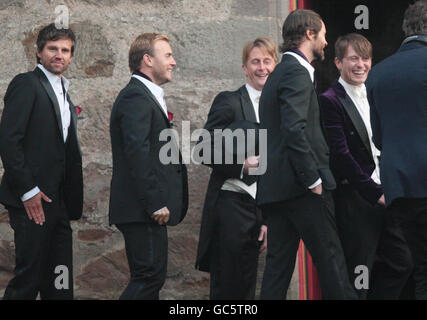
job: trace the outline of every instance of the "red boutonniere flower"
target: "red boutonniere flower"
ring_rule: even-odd
[[[75,106],[75,109],[77,116],[82,112],[82,108],[79,106]]]
[[[173,113],[168,111],[167,114],[168,112],[168,118],[169,122],[172,122],[173,120]]]

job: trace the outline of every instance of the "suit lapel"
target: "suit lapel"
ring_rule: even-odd
[[[256,115],[255,112],[254,107],[250,99],[249,95],[245,86],[243,86],[239,89],[241,98],[242,111],[245,119],[252,122],[257,123]]]
[[[356,107],[351,99],[348,95],[346,93],[344,97],[338,95],[338,99],[339,99],[357,131],[365,147],[368,151],[371,155],[372,154],[371,147],[369,142],[369,138],[367,130],[365,124],[362,119]]]
[[[54,111],[56,115],[57,121],[58,126],[62,141],[64,141],[64,139],[62,127],[62,123],[60,110],[56,95],[49,81],[43,72],[43,71],[36,67],[35,72],[37,72],[41,83],[42,85],[45,89],[53,105]]]
[[[134,83],[141,87],[150,98],[156,105],[159,108],[162,115],[165,120],[168,127],[171,127],[171,125],[168,118],[165,113],[162,107],[155,97],[147,87],[139,80],[132,77],[131,81],[134,81]]]

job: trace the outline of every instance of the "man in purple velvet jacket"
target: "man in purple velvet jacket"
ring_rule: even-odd
[[[338,38],[335,45],[335,63],[340,73],[340,78],[325,92],[319,97],[321,116],[330,150],[330,167],[338,184],[334,195],[337,227],[345,255],[349,274],[360,298],[387,299],[398,299],[412,269],[410,252],[392,211],[386,208],[379,173],[379,163],[380,153],[372,141],[372,131],[370,123],[370,109],[366,94],[365,82],[371,67],[372,47],[369,41],[361,35],[353,33]],[[369,270],[369,282],[358,273]],[[376,256],[380,258],[373,269],[373,263]]]

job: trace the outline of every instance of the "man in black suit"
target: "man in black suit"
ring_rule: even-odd
[[[255,175],[249,175],[247,170],[251,167],[257,167],[258,161],[257,156],[250,156],[242,163],[236,162],[232,164],[213,164],[204,206],[199,240],[196,267],[200,270],[210,272],[210,299],[255,299],[258,253],[266,250],[266,226],[262,224],[262,218],[261,213],[255,202],[257,184]],[[277,49],[273,42],[266,38],[258,38],[244,45],[242,57],[242,67],[247,79],[247,84],[234,91],[225,91],[218,94],[211,107],[205,127],[214,138],[219,137],[213,135],[214,129],[224,129],[232,125],[239,126],[242,120],[254,123],[254,129],[258,121],[258,102],[265,82],[277,63]],[[213,149],[212,153],[222,151]]]
[[[159,136],[171,128],[163,90],[160,85],[172,80],[172,70],[176,65],[167,35],[152,33],[144,33],[137,37],[131,46],[129,53],[129,67],[133,74],[131,80],[119,94],[112,109],[110,123],[113,163],[109,214],[110,224],[115,224],[124,236],[126,250],[131,276],[130,281],[120,298],[125,299],[159,299],[159,292],[166,279],[168,243],[166,223],[176,225],[184,218],[188,206],[187,169],[182,163],[177,143],[174,139],[165,142]],[[165,147],[169,151],[164,154]]]
[[[427,299],[427,159],[427,85],[427,0],[421,0],[410,6],[405,12],[403,24],[403,29],[407,38],[396,53],[375,66],[370,73],[367,82],[367,94],[371,109],[371,120],[373,135],[373,140],[377,148],[382,151],[380,168],[382,185],[384,190],[386,205],[397,211],[402,228],[412,254],[414,265],[415,295],[417,299]]]
[[[327,44],[325,39],[326,29],[321,17],[315,12],[308,10],[295,10],[288,15],[283,26],[283,58],[266,82],[260,100],[260,129],[267,129],[267,169],[264,175],[260,176],[258,184],[257,201],[266,217],[269,235],[266,263],[261,292],[261,299],[281,299],[285,297],[294,268],[300,238],[302,238],[312,256],[318,272],[323,298],[328,299],[351,299],[357,297],[349,282],[343,252],[337,234],[330,191],[335,188],[335,182],[329,167],[329,150],[323,135],[319,115],[319,108],[314,85],[314,69],[310,64],[314,59],[324,60],[324,48]],[[266,158],[261,155],[260,159]]]
[[[0,126],[0,153],[5,170],[0,189],[0,202],[6,206],[14,233],[16,259],[15,276],[9,283],[4,294],[4,299],[35,299],[39,292],[42,299],[73,299],[72,254],[72,232],[69,221],[81,218],[83,201],[83,187],[81,155],[76,133],[77,118],[75,109],[67,94],[69,82],[63,75],[73,57],[75,41],[74,33],[69,29],[56,29],[53,23],[40,30],[37,40],[37,67],[34,71],[20,74],[13,79],[8,88],[4,98],[5,105]],[[59,275],[62,281],[56,281]]]
[[[325,133],[331,152],[330,163],[332,171],[337,182],[337,187],[334,193],[336,223],[344,251],[350,279],[354,284],[359,297],[363,299],[398,299],[412,269],[411,256],[405,240],[392,210],[386,210],[379,172],[379,161],[380,153],[373,144],[369,113],[370,109],[366,94],[365,82],[371,69],[372,47],[370,42],[360,34],[352,33],[338,38],[335,44],[335,63],[340,72],[340,78],[325,92],[319,97],[321,116],[324,125]],[[360,271],[356,272],[360,265],[364,268],[363,272],[369,276],[361,281],[355,281],[359,276]],[[381,263],[377,262],[373,268],[376,255],[380,258]]]

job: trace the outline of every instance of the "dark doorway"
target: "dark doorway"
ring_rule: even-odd
[[[414,0],[323,0],[312,0],[308,2],[309,8],[320,14],[324,21],[327,29],[327,37],[328,45],[325,50],[325,61],[316,63],[316,75],[318,82],[318,92],[320,93],[328,89],[331,84],[339,75],[334,63],[334,45],[338,36],[352,32],[356,32],[365,36],[373,44],[373,65],[394,53],[399,47],[404,38],[404,34],[401,27],[405,10]],[[358,30],[355,26],[355,20],[361,13],[355,13],[355,8],[360,5],[365,5],[369,11],[369,29],[364,29]]]

